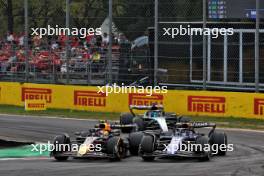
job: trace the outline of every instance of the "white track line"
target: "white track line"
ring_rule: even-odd
[[[52,158],[46,157],[26,157],[22,158],[0,158],[0,161],[8,161],[21,160],[25,161],[36,160],[49,160]]]
[[[15,117],[24,117],[37,118],[41,118],[56,119],[67,120],[82,121],[92,121],[96,122],[100,120],[98,119],[99,120],[95,119],[88,119],[74,118],[76,117],[70,118],[64,117],[48,116],[41,116],[25,115],[20,115],[4,114],[0,114],[0,116]]]

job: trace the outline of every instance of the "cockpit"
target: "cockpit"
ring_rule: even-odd
[[[151,111],[147,111],[145,114],[145,117],[151,118],[160,117],[164,116],[164,111],[160,110],[149,110]]]

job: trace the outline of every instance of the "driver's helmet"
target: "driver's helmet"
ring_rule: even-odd
[[[160,115],[160,111],[150,111],[149,114],[151,118],[159,117]]]
[[[102,131],[100,132],[102,136],[108,136],[109,135],[109,131],[104,130],[100,130]]]
[[[106,130],[100,129],[99,131],[98,129],[97,135],[102,137],[106,136],[110,136],[109,135],[110,132]]]

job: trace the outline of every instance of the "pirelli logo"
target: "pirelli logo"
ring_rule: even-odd
[[[129,96],[129,105],[144,105],[149,106],[153,104],[153,103],[158,104],[163,104],[163,95],[157,94],[153,94],[150,96],[146,96],[149,94],[144,94],[130,93]]]
[[[255,98],[254,101],[254,114],[257,115],[263,115],[264,113],[264,99]]]
[[[191,112],[198,112],[215,113],[225,113],[226,101],[225,97],[221,97],[203,96],[188,96],[188,111]]]
[[[51,89],[39,88],[22,88],[22,101],[24,102],[26,100],[46,100],[47,103],[51,103],[52,101],[52,91]]]
[[[99,93],[96,91],[74,91],[74,105],[78,106],[89,107],[105,107],[106,105],[106,94],[101,92]]]

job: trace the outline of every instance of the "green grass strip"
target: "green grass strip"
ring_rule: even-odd
[[[24,145],[26,146],[14,147],[4,149],[0,149],[0,158],[16,158],[33,157],[38,157],[49,156],[49,154],[48,150],[41,151],[43,152],[32,150],[35,148],[31,145]],[[46,147],[48,146],[46,145],[45,145]]]

